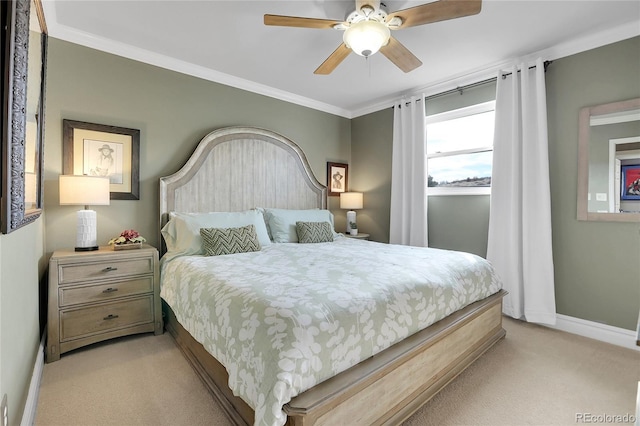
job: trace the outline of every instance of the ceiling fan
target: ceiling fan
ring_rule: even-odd
[[[399,68],[406,73],[422,65],[421,61],[396,39],[390,35],[390,30],[395,30],[477,14],[481,11],[481,0],[440,0],[391,13],[387,13],[383,4],[378,0],[355,0],[356,9],[350,13],[345,21],[264,14],[264,25],[322,29],[335,29],[344,31],[343,42],[313,73],[318,74],[330,74],[352,51],[359,55],[367,57],[379,51]]]

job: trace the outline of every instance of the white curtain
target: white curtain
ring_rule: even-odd
[[[424,247],[428,246],[427,225],[427,170],[426,147],[425,100],[424,95],[419,97],[403,98],[394,104],[392,170],[390,224],[390,243]]]
[[[487,259],[492,263],[504,282],[504,287],[509,293],[504,300],[503,311],[506,315],[526,321],[553,325],[556,321],[552,243],[546,100],[543,62],[539,58],[534,67],[530,68],[525,64],[500,71],[497,80],[496,109],[492,181]]]

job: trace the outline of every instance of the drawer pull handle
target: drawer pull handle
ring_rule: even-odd
[[[108,316],[103,318],[103,320],[111,320],[115,319],[119,317],[118,315],[109,314]]]
[[[103,271],[104,272],[116,271],[119,268],[115,267],[112,267],[111,266],[104,268]]]
[[[116,288],[108,288],[102,291],[104,292],[101,293],[109,293],[116,292],[119,290]]]

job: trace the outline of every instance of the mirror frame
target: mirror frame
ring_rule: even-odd
[[[636,109],[640,108],[640,97],[628,100],[582,108],[579,115],[578,166],[577,205],[577,219],[583,221],[633,222],[640,222],[640,213],[597,213],[588,211],[589,169],[590,117],[596,115],[600,115]]]
[[[43,153],[44,111],[46,79],[47,32],[41,0],[16,0],[7,2],[3,5],[6,29],[4,35],[6,36],[2,59],[4,76],[2,114],[2,196],[0,218],[0,232],[7,234],[36,220],[42,214],[43,198]],[[34,208],[25,211],[25,159],[27,112],[27,90],[39,90],[39,98],[37,126],[35,134],[36,199]],[[32,11],[36,13],[41,33],[41,49],[40,68],[41,78],[39,87],[29,87],[29,82],[27,78],[29,51],[30,20]],[[33,1],[35,11],[30,10]]]

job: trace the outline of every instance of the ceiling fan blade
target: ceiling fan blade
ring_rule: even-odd
[[[343,43],[314,71],[314,74],[328,75],[350,54],[352,50]]]
[[[482,0],[440,0],[434,2],[394,12],[388,15],[387,22],[396,17],[398,17],[403,21],[399,28],[404,28],[452,19],[477,14],[481,11],[482,4]]]
[[[394,37],[390,37],[388,44],[384,46],[380,50],[380,52],[403,71],[407,73],[422,65],[422,62]]]
[[[341,21],[330,20],[324,19],[310,18],[276,15],[264,14],[264,25],[277,26],[295,27],[304,28],[327,29],[333,29],[334,25],[344,23]]]

